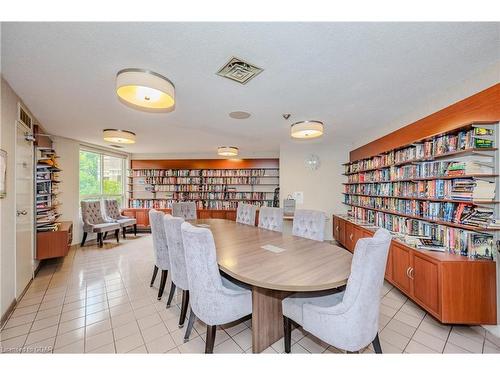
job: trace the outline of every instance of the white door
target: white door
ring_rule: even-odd
[[[33,274],[33,266],[34,260],[33,249],[34,239],[33,234],[34,230],[33,217],[33,188],[34,184],[33,163],[33,144],[25,139],[26,133],[32,133],[27,127],[18,122],[16,129],[15,175],[16,213],[16,298],[19,297],[31,279]]]

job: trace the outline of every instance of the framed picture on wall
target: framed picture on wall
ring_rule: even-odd
[[[7,158],[7,152],[3,150],[0,149],[0,198],[4,198],[6,195],[6,178]]]

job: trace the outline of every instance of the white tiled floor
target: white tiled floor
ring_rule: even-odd
[[[23,348],[27,352],[70,353],[200,353],[204,351],[206,327],[200,321],[196,322],[189,342],[183,343],[184,329],[178,329],[180,295],[176,295],[173,306],[166,310],[165,303],[170,284],[169,280],[162,301],[157,300],[158,277],[153,288],[149,287],[153,265],[151,237],[143,234],[135,238],[129,235],[128,239],[117,245],[112,239],[107,241],[103,250],[91,245],[81,249],[72,250],[66,258],[44,265],[0,333],[2,352],[17,351]],[[383,291],[380,320],[380,336],[382,348],[385,353],[500,353],[500,340],[480,327],[442,325],[409,300],[396,289],[385,283]],[[218,329],[214,353],[251,353],[251,325],[248,321]],[[340,353],[337,349],[307,334],[300,329],[294,329],[292,336],[292,353]],[[282,353],[284,349],[283,338],[265,350],[264,353]],[[372,354],[372,348],[368,347],[363,352]]]

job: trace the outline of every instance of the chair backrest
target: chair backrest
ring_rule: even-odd
[[[257,207],[253,205],[240,203],[237,208],[237,213],[236,222],[249,225],[255,226],[255,222],[256,212]]]
[[[113,199],[105,199],[104,202],[105,212],[107,217],[111,218],[116,220],[120,218],[121,216],[119,205],[117,200]]]
[[[223,304],[224,299],[221,295],[223,287],[222,282],[217,263],[216,249],[212,233],[208,228],[201,228],[192,226],[189,222],[184,222],[181,226],[182,235],[185,253],[186,265],[190,295],[190,304],[196,316],[204,322],[208,324],[214,320],[214,316],[220,311],[228,307]]]
[[[169,256],[171,268],[170,270],[172,282],[179,288],[183,290],[189,290],[189,286],[187,276],[185,254],[182,237],[181,226],[185,219],[178,217],[173,217],[169,215],[165,215],[164,220],[164,224],[167,240]]]
[[[388,230],[380,228],[372,238],[363,238],[358,240],[355,246],[351,267],[351,271],[343,298],[342,302],[346,310],[345,317],[346,321],[350,327],[356,327],[357,340],[368,343],[372,341],[378,330],[378,326],[381,295],[389,249],[391,241],[391,235]]]
[[[105,223],[105,220],[102,214],[101,209],[101,201],[81,201],[81,209],[82,219],[85,225],[89,226],[97,224]]]
[[[149,212],[149,218],[153,242],[153,247],[155,256],[155,260],[156,266],[162,270],[170,270],[170,265],[167,240],[164,226],[163,222],[163,218],[165,215],[163,212],[152,209]]]
[[[294,214],[292,233],[293,235],[319,241],[324,241],[324,237],[326,216],[324,212],[315,210],[297,209]]]
[[[197,215],[196,204],[195,202],[190,201],[188,202],[176,202],[172,203],[172,216],[176,217],[180,217],[184,219],[185,220],[192,220],[197,219]]]
[[[258,226],[262,228],[275,231],[282,232],[283,228],[283,209],[274,207],[261,207],[259,211],[259,215]]]

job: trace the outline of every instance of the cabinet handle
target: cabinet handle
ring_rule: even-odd
[[[339,226],[337,224],[336,229],[336,231],[339,231]]]
[[[410,271],[410,267],[408,267],[406,271],[406,274],[408,278],[410,278],[409,271]]]
[[[350,240],[354,239],[353,238],[353,234],[351,233],[349,237]]]
[[[410,268],[410,273],[409,271],[410,277],[413,281],[414,277],[414,268]]]

